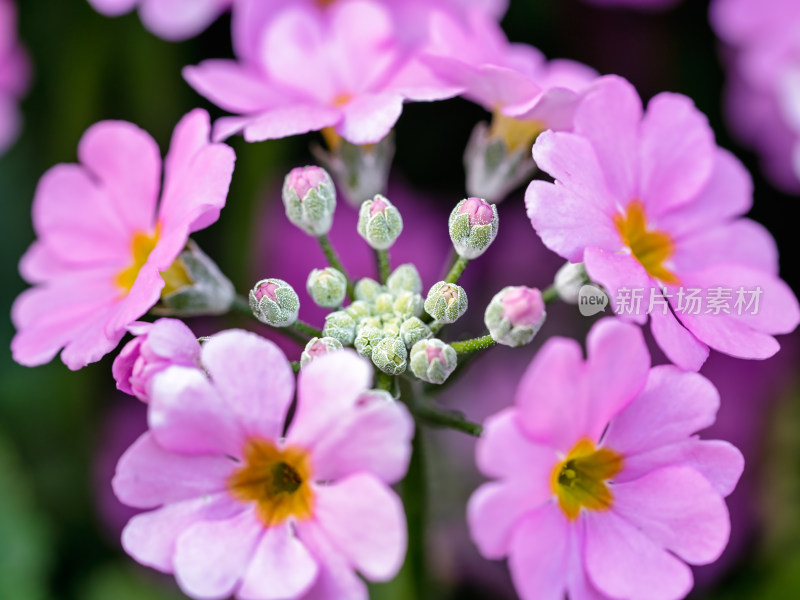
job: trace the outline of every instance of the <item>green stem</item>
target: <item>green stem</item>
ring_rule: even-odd
[[[250,307],[248,299],[242,296],[236,295],[231,306],[231,310],[235,311],[248,316],[252,317],[254,316]]]
[[[300,362],[296,361],[291,361],[290,364],[293,372],[296,374],[299,372],[301,367]]]
[[[432,333],[435,334],[446,324],[440,321],[434,321],[429,327]]]
[[[348,296],[352,301],[354,298],[353,284],[329,239],[326,233],[317,237],[317,239],[326,258],[330,265],[341,272],[345,276],[347,284],[347,290]]]
[[[459,355],[472,353],[481,350],[488,348],[496,343],[489,334],[476,338],[462,341],[452,342],[450,344],[456,351]]]
[[[384,372],[377,369],[376,380],[375,385],[377,389],[385,390],[391,393],[393,390],[394,378],[390,375]]]
[[[390,274],[390,264],[387,250],[374,249],[375,255],[378,267],[378,270],[381,283],[385,284]]]
[[[542,298],[545,304],[548,304],[558,299],[559,297],[558,291],[556,289],[555,285],[552,285],[542,291]]]
[[[428,486],[425,455],[425,446],[423,436],[418,430],[412,441],[412,453],[408,471],[401,485],[401,490],[405,507],[409,535],[406,566],[409,570],[415,593],[409,597],[420,598],[426,598],[430,592],[430,577],[428,571],[428,561],[425,535],[427,528],[428,504]]]
[[[425,402],[418,402],[412,408],[412,412],[418,420],[428,425],[435,427],[453,429],[477,437],[481,435],[483,428],[480,424],[467,420],[462,413],[437,407],[432,404]]]
[[[458,256],[451,267],[450,270],[446,276],[444,281],[448,283],[456,283],[462,274],[470,260],[459,256]]]
[[[318,329],[313,327],[302,321],[298,320],[288,327],[296,332],[309,337],[309,338],[318,337],[322,337],[322,332]]]

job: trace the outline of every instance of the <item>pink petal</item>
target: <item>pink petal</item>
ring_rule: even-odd
[[[642,106],[637,92],[629,82],[617,76],[605,76],[600,78],[589,88],[583,101],[577,109],[574,118],[574,131],[580,135],[585,136],[591,142],[602,170],[606,174],[608,189],[619,202],[624,204],[635,198],[639,189],[638,175],[639,129],[642,116]]]
[[[656,447],[651,450],[625,457],[624,470],[615,477],[615,484],[635,480],[650,472],[667,466],[682,465],[691,467],[700,473],[714,488],[719,495],[726,497],[734,490],[744,469],[744,459],[740,451],[728,442],[716,440],[700,440],[695,436],[684,441]]]
[[[315,523],[349,563],[371,581],[388,581],[396,575],[404,561],[407,546],[405,514],[402,503],[396,494],[373,476],[366,474],[357,474],[329,486],[315,486]]]
[[[182,70],[183,77],[196,91],[221,108],[231,113],[251,113],[258,112],[278,103],[281,97],[275,90],[266,83],[264,76],[251,67],[229,59],[211,59],[202,62],[196,66],[187,66]]]
[[[709,348],[701,342],[687,329],[679,322],[671,310],[667,310],[666,315],[659,307],[650,312],[650,321],[651,331],[658,345],[672,363],[687,371],[698,371],[709,355]]]
[[[319,439],[343,417],[348,417],[355,407],[359,394],[368,388],[372,378],[372,369],[369,363],[350,350],[327,354],[308,364],[298,375],[298,400],[295,415],[286,436],[288,442],[310,448]]]
[[[236,156],[231,148],[223,144],[209,142],[210,124],[208,113],[201,109],[195,109],[184,116],[175,128],[168,153],[165,159],[165,176],[164,191],[158,214],[165,231],[185,228],[187,234],[201,229],[218,220],[220,209],[225,205]]]
[[[146,432],[123,454],[118,463],[112,484],[116,497],[126,505],[138,508],[149,508],[195,498],[226,491],[227,487],[226,480],[236,467],[236,463],[229,458],[218,456],[187,456],[166,451],[157,444],[150,433]]]
[[[195,335],[183,321],[170,318],[164,318],[156,320],[147,333],[147,344],[150,351],[157,356],[169,359],[174,362],[188,366],[197,364],[200,351],[200,345]]]
[[[317,579],[313,586],[303,598],[303,600],[330,600],[334,599],[351,600],[369,600],[369,595],[367,587],[362,579],[357,575],[340,550],[331,543],[320,527],[312,522],[298,522],[297,527],[299,537],[317,559],[319,568]]]
[[[133,10],[139,0],[89,0],[89,3],[99,12],[107,16],[118,16],[129,12]]]
[[[717,559],[727,544],[730,532],[730,521],[726,505],[720,495],[702,475],[690,467],[675,466],[656,470],[634,481],[613,485],[614,501],[613,511],[622,517],[657,545],[674,553],[691,564],[707,564]]]
[[[175,543],[174,568],[177,582],[185,594],[198,598],[226,598],[235,590],[246,571],[264,531],[264,526],[259,522],[254,510],[245,510],[231,518],[224,520],[202,521],[192,524],[180,534]]]
[[[479,469],[485,476],[506,479],[516,479],[521,477],[533,481],[547,482],[542,484],[541,492],[544,497],[549,497],[553,491],[549,489],[549,477],[553,470],[557,461],[557,456],[552,448],[534,443],[526,437],[518,422],[518,410],[512,407],[504,410],[490,417],[485,421],[483,432],[476,445],[476,462]]]
[[[585,565],[591,581],[604,595],[634,600],[678,600],[688,594],[693,584],[692,572],[687,565],[655,543],[635,526],[612,510],[604,512],[587,511],[584,515],[586,524],[585,555]]]
[[[245,117],[221,117],[214,122],[212,133],[212,139],[215,143],[224,141],[231,136],[242,132],[245,127],[256,120],[256,117],[247,116]]]
[[[289,522],[282,525],[266,529],[244,575],[242,585],[236,596],[243,600],[277,600],[300,597],[307,591],[318,576],[318,566],[316,560],[305,546],[294,534]]]
[[[247,436],[255,436],[270,440],[281,438],[287,413],[294,394],[294,376],[289,363],[282,351],[272,342],[253,333],[240,330],[228,330],[213,336],[202,346],[201,361],[212,380],[227,409],[234,415]]]
[[[147,29],[162,38],[171,41],[178,41],[186,39],[201,32],[226,10],[232,0],[142,0],[140,11],[141,20]]]
[[[622,247],[622,242],[610,219],[606,213],[587,203],[564,186],[536,180],[530,183],[526,191],[525,198],[527,213],[536,232],[549,249],[572,262],[582,262],[586,247],[597,247],[617,250]]]
[[[680,94],[662,93],[650,100],[641,125],[641,166],[640,199],[647,209],[648,215],[656,216],[691,201],[706,185],[711,175],[715,156],[715,145],[713,133],[705,116],[697,109],[689,98]]]
[[[668,232],[677,239],[681,239],[685,234],[701,230],[746,213],[752,205],[753,183],[749,173],[742,163],[729,151],[716,147],[714,151],[714,161],[712,171],[705,185],[692,200],[656,217],[653,221],[654,226]]]
[[[478,488],[470,497],[467,507],[467,517],[471,538],[483,556],[489,559],[499,559],[513,552],[512,540],[522,526],[521,521],[531,514],[553,504],[552,500],[554,493],[550,485],[551,475],[557,460],[553,460],[550,473],[543,474],[535,472],[528,478],[519,476],[507,481],[486,483]]]
[[[169,573],[174,572],[173,561],[176,540],[187,528],[196,523],[208,519],[226,519],[245,510],[245,506],[233,500],[228,493],[212,495],[168,505],[160,509],[134,516],[124,528],[121,540],[124,550],[141,564]]]
[[[650,368],[650,356],[640,328],[635,325],[613,318],[604,318],[594,324],[587,337],[587,368],[589,397],[585,419],[585,435],[591,439],[599,439],[611,419],[632,402],[645,386]]]
[[[268,110],[257,115],[244,125],[244,139],[249,142],[255,142],[286,137],[320,130],[326,127],[337,125],[342,118],[342,113],[339,109],[320,104],[312,104],[308,102],[296,101],[289,105]],[[215,139],[221,136],[215,131]],[[229,123],[221,119],[222,124]]]
[[[158,246],[151,253],[147,263],[140,269],[136,279],[130,291],[126,294],[116,303],[114,313],[108,321],[105,330],[106,335],[110,337],[123,333],[129,325],[141,317],[158,302],[162,290],[165,285],[159,271],[167,268],[178,255],[179,250],[174,251],[171,257],[160,265],[154,265],[159,248]]]
[[[161,179],[161,158],[158,146],[149,134],[133,124],[122,121],[104,121],[93,125],[85,132],[78,145],[78,156],[82,164],[86,166],[98,180],[99,186],[107,196],[121,219],[129,231],[151,231],[155,224],[154,217]]]
[[[551,503],[530,514],[519,524],[514,533],[509,554],[509,565],[514,585],[522,600],[563,600],[566,591],[569,544],[571,534],[568,522],[555,503]]]
[[[780,345],[774,337],[755,330],[743,321],[724,315],[690,315],[684,312],[677,315],[680,320],[695,337],[714,349],[734,357],[752,359],[763,359],[770,358],[780,349]]]
[[[23,279],[31,284],[42,283],[67,274],[73,269],[73,265],[68,264],[69,256],[60,256],[42,240],[35,240],[22,257],[19,264],[19,271]]]
[[[573,340],[561,338],[550,338],[539,351],[523,376],[517,389],[515,403],[519,410],[518,423],[529,440],[566,452],[570,450],[583,431],[583,420],[574,416],[581,415],[586,403],[585,370],[580,345]]]
[[[572,90],[564,87],[552,87],[542,92],[533,104],[529,104],[518,118],[540,121],[550,130],[559,131],[572,129],[574,113],[582,98],[579,94]]]
[[[342,107],[344,117],[337,127],[337,132],[345,139],[354,144],[368,144],[377,143],[389,133],[401,115],[403,99],[399,94],[382,93],[384,94],[361,94]]]
[[[411,451],[411,440],[414,434],[414,422],[405,406],[398,402],[372,402],[340,416],[335,426],[321,433],[321,437],[314,442],[313,472],[317,480],[334,481],[359,472],[369,473],[390,484],[401,480],[407,472]]]
[[[599,248],[589,247],[584,254],[585,267],[591,280],[600,283],[608,294],[609,300],[616,314],[641,324],[646,323],[650,295],[656,286],[640,263],[631,254],[610,252]],[[635,294],[640,300],[634,299]]]
[[[637,398],[612,420],[603,439],[603,444],[627,456],[648,451],[666,445],[687,440],[690,436],[714,423],[719,405],[719,394],[711,382],[703,376],[695,373],[686,373],[671,365],[659,365],[650,370],[645,389]]]
[[[213,454],[240,457],[244,442],[244,434],[235,414],[200,370],[178,366],[172,366],[156,375],[151,383],[148,417],[149,427],[157,443],[166,450],[183,454]]]

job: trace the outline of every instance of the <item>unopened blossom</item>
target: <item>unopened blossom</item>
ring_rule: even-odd
[[[286,427],[296,385],[289,362],[273,343],[246,331],[227,331],[214,336],[202,346],[201,361],[208,376],[195,369],[171,367],[154,378],[148,416],[149,428],[120,459],[112,486],[121,502],[150,511],[132,518],[121,535],[124,549],[140,563],[174,575],[183,592],[194,598],[225,598],[233,594],[241,600],[367,597],[366,585],[356,571],[372,582],[392,579],[402,565],[406,548],[406,525],[402,502],[388,486],[403,477],[408,465],[413,424],[405,406],[367,392],[373,370],[351,351],[334,352],[305,365],[298,378],[296,411]]]
[[[39,181],[33,203],[33,225],[38,238],[21,260],[20,272],[34,287],[22,293],[14,303],[11,317],[18,331],[11,343],[14,360],[29,367],[49,362],[63,347],[62,360],[70,369],[77,369],[97,360],[116,346],[129,326],[157,303],[161,295],[173,292],[190,281],[178,257],[192,233],[216,221],[227,197],[235,156],[230,147],[209,142],[210,123],[207,112],[197,109],[187,114],[176,126],[164,164],[164,184],[162,189],[162,163],[158,146],[148,134],[129,122],[105,121],[89,127],[78,145],[79,164],[59,164],[47,171]]]
[[[23,120],[18,107],[18,102],[28,89],[30,80],[30,65],[28,55],[17,39],[17,17],[16,6],[12,0],[0,0],[0,153],[4,152],[17,138]]]
[[[490,204],[480,198],[472,197],[460,201],[452,211],[448,221],[449,234],[458,255],[467,259],[473,259],[483,254],[496,237],[499,229],[499,219],[496,206]]]
[[[145,27],[152,33],[166,40],[178,41],[193,37],[204,30],[233,4],[233,0],[87,0],[97,11],[107,16],[116,17],[138,8],[140,18]]]
[[[452,96],[457,90],[441,84],[421,66],[408,70],[410,56],[395,34],[390,12],[379,3],[362,0],[338,0],[322,11],[302,1],[276,11],[274,7],[242,6],[248,17],[242,21],[242,30],[235,28],[234,49],[238,60],[210,60],[184,70],[184,77],[197,91],[222,108],[240,116],[222,118],[215,124],[214,137],[220,140],[241,131],[247,141],[259,141],[324,130],[332,149],[343,139],[354,144],[375,144],[388,134],[401,114],[405,100],[434,100]]]
[[[188,326],[178,319],[162,318],[153,323],[133,323],[127,327],[136,337],[123,347],[113,364],[112,370],[118,389],[139,399],[146,402],[148,398],[148,386],[154,376],[168,367],[174,365],[199,368],[200,343]]]
[[[622,78],[609,76],[599,80],[576,111],[574,132],[545,132],[533,147],[534,159],[556,182],[533,181],[526,192],[527,211],[534,228],[547,247],[572,262],[584,262],[589,278],[605,287],[617,314],[644,324],[649,314],[653,337],[672,362],[686,369],[697,370],[707,357],[710,347],[739,358],[764,359],[776,353],[780,346],[772,335],[791,332],[800,321],[800,309],[794,293],[778,276],[776,243],[761,225],[741,217],[752,205],[752,184],[748,172],[735,157],[715,144],[713,133],[704,117],[686,96],[662,92],[651,100],[645,112],[634,88]],[[686,294],[693,290],[700,301],[687,304]]]
[[[640,328],[617,319],[602,319],[591,329],[587,341],[588,357],[584,360],[579,342],[554,337],[543,346],[521,380],[512,406],[487,419],[477,447],[478,469],[494,480],[480,487],[469,500],[468,520],[472,538],[485,558],[507,558],[515,588],[523,600],[570,598],[574,600],[625,598],[632,600],[675,600],[685,597],[694,585],[690,564],[708,564],[717,559],[729,540],[730,522],[724,498],[733,490],[743,470],[743,458],[736,448],[724,441],[702,440],[694,434],[714,423],[720,395],[706,378],[668,365],[652,367]]]
[[[493,340],[500,344],[515,347],[521,346],[529,343],[538,332],[544,322],[546,315],[545,304],[539,289],[522,286],[507,286],[498,292],[489,303],[484,314],[484,321]]]

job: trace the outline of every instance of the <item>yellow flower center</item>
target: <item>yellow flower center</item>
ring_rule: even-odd
[[[491,125],[489,132],[490,137],[494,139],[502,139],[510,152],[523,148],[530,149],[534,141],[539,134],[546,129],[545,124],[538,120],[523,120],[510,117],[502,114],[499,110],[494,110]]]
[[[314,496],[309,483],[311,476],[310,458],[307,452],[296,447],[279,448],[272,442],[261,439],[249,439],[244,450],[244,465],[235,471],[227,481],[229,491],[233,497],[242,502],[255,502],[259,519],[268,527],[280,524],[292,517],[298,520],[305,520],[312,517]]]
[[[125,294],[129,293],[138,277],[140,271],[147,261],[151,253],[158,243],[161,227],[159,223],[153,232],[138,231],[134,234],[131,243],[131,249],[132,261],[130,265],[118,273],[115,279],[115,284],[123,290]],[[159,273],[166,283],[161,293],[162,297],[167,295],[193,282],[189,276],[183,261],[179,257],[166,270]]]
[[[552,475],[551,483],[561,508],[570,520],[576,520],[582,506],[590,510],[601,511],[609,509],[613,501],[613,496],[605,482],[621,471],[623,464],[623,459],[621,455],[607,448],[596,449],[593,443],[587,439],[582,439],[573,448],[564,460],[556,465]]]
[[[674,285],[679,283],[678,277],[665,267],[664,263],[674,254],[674,245],[670,236],[665,233],[648,229],[645,214],[644,207],[640,201],[636,200],[628,204],[625,215],[620,214],[613,216],[614,223],[623,241],[630,249],[633,255],[644,268],[650,276],[665,283]]]

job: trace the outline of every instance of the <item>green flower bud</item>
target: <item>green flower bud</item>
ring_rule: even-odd
[[[396,240],[402,231],[403,223],[400,213],[384,196],[378,194],[371,200],[367,200],[361,205],[357,227],[358,232],[372,248],[382,250],[388,249]]]
[[[344,346],[348,346],[352,344],[356,334],[356,322],[347,312],[340,310],[328,314],[325,318],[325,324],[323,328],[323,336],[335,338]]]
[[[383,322],[380,316],[367,316],[369,317],[364,317],[359,320],[357,326],[357,333],[364,327],[374,327],[378,329],[383,329]]]
[[[496,207],[479,198],[471,197],[458,203],[451,213],[448,224],[450,236],[457,253],[462,257],[468,259],[473,259],[483,254],[496,237],[498,231],[499,221]]]
[[[538,289],[521,286],[511,286],[504,288],[493,297],[486,309],[484,319],[487,328],[491,336],[497,343],[513,347],[521,346],[529,343],[540,329],[546,317],[545,306],[541,293]]]
[[[323,338],[313,337],[307,344],[302,352],[300,362],[301,368],[306,366],[310,362],[314,360],[318,357],[343,348],[341,342],[334,338],[330,337],[321,337]]]
[[[457,366],[457,353],[451,346],[435,338],[431,339],[418,341],[411,349],[410,356],[410,366],[413,374],[422,380],[430,383],[441,384],[447,379]]]
[[[407,291],[398,295],[393,304],[393,309],[396,314],[404,316],[419,316],[422,314],[424,302],[420,294]]]
[[[394,298],[391,294],[387,293],[382,293],[377,296],[374,301],[374,306],[376,314],[383,314],[393,312],[394,306]]]
[[[432,333],[429,327],[416,316],[409,318],[402,322],[400,329],[400,337],[409,350],[416,342],[431,337]]]
[[[425,301],[424,306],[425,311],[431,316],[442,323],[450,323],[454,322],[463,315],[467,308],[467,298],[466,293],[463,288],[457,285],[441,281],[432,286]]]
[[[354,287],[355,298],[359,301],[373,302],[376,296],[385,291],[384,286],[370,278],[366,277],[357,281]]]
[[[287,217],[292,223],[308,234],[316,237],[327,234],[331,228],[336,202],[336,193],[332,179],[324,169],[314,166],[308,166],[294,169],[286,176],[283,187],[282,195]]]
[[[357,322],[361,319],[371,315],[372,313],[371,305],[364,301],[356,300],[349,305],[343,310]]]
[[[383,324],[382,329],[387,336],[391,336],[395,337],[399,336],[400,332],[400,327],[402,323],[402,319],[395,317],[391,317],[389,318],[382,318]]]
[[[407,263],[397,267],[389,276],[387,280],[387,287],[389,292],[397,296],[403,292],[411,292],[416,294],[420,294],[422,290],[422,282],[417,269],[413,264]]]
[[[285,327],[294,323],[297,319],[299,311],[299,298],[291,286],[283,280],[272,278],[259,281],[249,293],[249,304],[254,315],[263,323],[276,327]]]
[[[359,328],[358,334],[355,338],[354,343],[354,347],[359,354],[367,358],[372,358],[373,351],[379,342],[384,339],[386,335],[381,328],[369,326]]]
[[[402,373],[406,370],[408,353],[406,348],[402,341],[397,337],[385,337],[373,348],[371,357],[374,364],[385,373],[392,375],[396,375]]]
[[[574,304],[578,304],[579,291],[582,286],[591,283],[587,273],[583,262],[577,263],[573,263],[567,262],[558,270],[555,276],[554,283],[557,292],[561,300],[567,303]]]
[[[323,269],[313,269],[309,275],[307,282],[307,290],[313,301],[319,306],[327,308],[332,308],[340,306],[345,297],[347,289],[347,280],[344,274],[332,267],[328,267]]]

